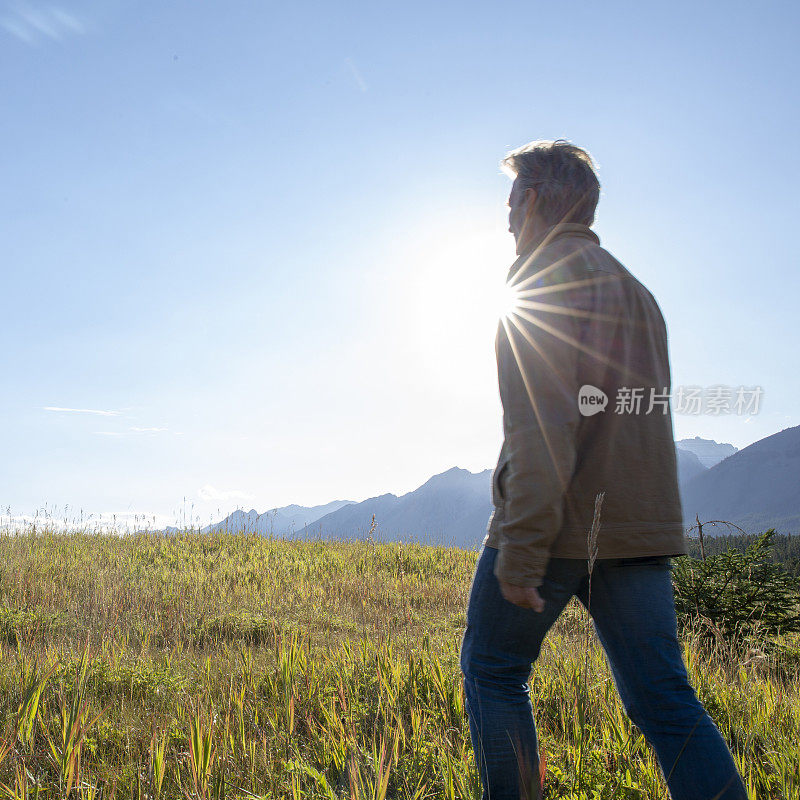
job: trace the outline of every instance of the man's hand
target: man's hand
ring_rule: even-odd
[[[502,594],[506,600],[520,607],[532,609],[540,614],[544,609],[544,601],[541,597],[537,588],[530,587],[522,587],[507,583],[501,580],[499,581]]]

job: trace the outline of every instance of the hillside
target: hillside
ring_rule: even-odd
[[[294,504],[259,513],[254,508],[247,512],[236,510],[219,523],[209,525],[202,529],[202,533],[220,532],[237,533],[256,533],[281,537],[291,536],[314,520],[348,505],[351,501],[333,501],[326,504],[309,507]]]
[[[377,536],[383,540],[402,539],[464,547],[474,547],[483,537],[491,510],[491,470],[474,473],[454,467],[447,471],[434,476],[417,489],[401,496],[387,494],[368,499],[360,503],[346,506],[322,517],[306,528],[304,536],[330,538],[365,538],[369,531],[373,514],[377,523]]]
[[[733,454],[686,484],[682,494],[686,525],[693,524],[697,514],[702,521],[715,519],[734,522],[750,534],[773,526],[781,533],[800,533],[800,425],[782,431],[759,441]]]
[[[682,492],[684,486],[697,476],[706,471],[707,467],[703,465],[699,458],[694,452],[676,447],[677,466],[679,483]]]
[[[713,440],[697,437],[684,439],[676,441],[676,446],[679,452],[688,452],[694,454],[704,468],[711,468],[726,458],[737,452],[738,448],[728,443],[719,443]]]

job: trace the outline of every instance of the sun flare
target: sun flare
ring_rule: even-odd
[[[520,291],[515,286],[510,283],[505,283],[500,288],[497,299],[497,305],[498,317],[502,319],[510,317],[518,310],[521,297]]]

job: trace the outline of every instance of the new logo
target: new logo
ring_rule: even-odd
[[[590,384],[582,385],[578,394],[578,404],[580,413],[584,416],[591,416],[605,410],[608,403],[608,397],[602,390]]]

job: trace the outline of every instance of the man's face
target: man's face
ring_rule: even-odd
[[[530,197],[530,193],[521,189],[518,177],[513,182],[507,204],[509,208],[509,230],[514,236],[516,242],[519,242],[519,238],[521,233]]]

